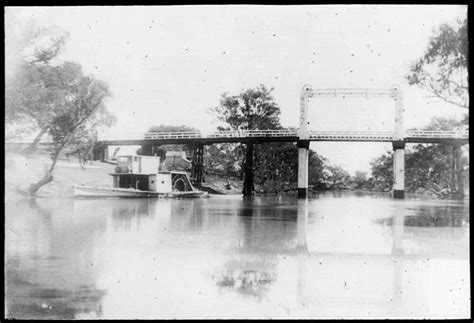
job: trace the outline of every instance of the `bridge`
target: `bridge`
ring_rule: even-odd
[[[412,129],[404,131],[403,136],[398,136],[393,132],[387,131],[383,132],[365,131],[307,131],[307,140],[301,141],[296,130],[241,130],[219,131],[210,133],[196,132],[147,132],[142,139],[124,140],[99,140],[100,144],[104,146],[139,145],[153,147],[170,144],[185,144],[194,147],[191,177],[199,184],[203,181],[203,146],[219,143],[243,143],[247,145],[247,150],[244,174],[244,195],[246,188],[250,193],[253,189],[252,184],[253,180],[251,171],[252,161],[253,144],[261,144],[271,142],[297,142],[300,148],[308,150],[310,142],[392,142],[394,149],[404,149],[406,143],[421,143],[444,144],[453,146],[453,154],[455,162],[452,170],[459,173],[460,146],[469,143],[469,129],[456,131],[429,131]],[[404,198],[404,193],[402,189],[402,193],[398,192],[395,197]],[[306,190],[300,195],[306,196]],[[103,156],[108,154],[105,149]],[[399,158],[398,164],[403,163]],[[304,159],[299,164],[305,163]],[[304,171],[299,170],[299,174]]]
[[[310,85],[304,85],[301,91],[300,96],[299,126],[297,130],[245,130],[223,131],[207,134],[198,132],[160,133],[147,133],[143,139],[123,141],[104,141],[103,145],[140,145],[147,144],[151,146],[163,144],[194,144],[192,176],[199,184],[202,180],[203,166],[203,146],[216,143],[233,142],[245,143],[247,147],[244,166],[244,195],[252,195],[253,187],[253,144],[269,142],[296,142],[298,149],[298,197],[306,198],[308,187],[308,157],[309,143],[313,141],[370,142],[392,142],[394,153],[394,176],[393,193],[395,198],[404,198],[405,188],[404,180],[405,176],[405,144],[410,143],[434,143],[451,145],[453,149],[453,161],[452,170],[457,179],[458,187],[460,187],[462,170],[460,165],[461,153],[460,146],[468,143],[469,129],[457,131],[439,131],[405,130],[403,119],[404,115],[403,94],[399,86],[395,85],[388,89],[352,89],[348,88],[330,89],[312,89]],[[378,98],[382,97],[392,99],[394,103],[394,113],[395,125],[393,131],[384,132],[316,131],[308,129],[308,100],[323,97],[330,98],[373,97]]]
[[[221,143],[242,143],[247,145],[244,167],[244,184],[243,195],[249,195],[253,194],[253,145],[271,142],[296,142],[298,149],[298,196],[303,198],[307,196],[308,182],[308,151],[310,142],[391,142],[394,150],[394,179],[393,192],[395,198],[404,198],[405,154],[405,144],[412,143],[446,144],[453,147],[453,158],[452,171],[457,179],[458,187],[461,182],[461,146],[469,143],[469,130],[447,131],[430,131],[413,129],[405,130],[403,126],[403,116],[404,112],[402,91],[397,85],[389,89],[313,89],[308,85],[304,85],[300,95],[300,120],[298,129],[266,130],[241,130],[219,131],[208,133],[198,131],[194,132],[147,132],[143,138],[120,140],[109,140],[105,138],[98,138],[94,154],[104,160],[108,155],[108,146],[137,145],[152,148],[146,153],[153,154],[156,146],[171,144],[184,144],[194,147],[191,176],[198,186],[203,182],[203,146]],[[321,97],[338,98],[361,97],[387,97],[393,99],[395,103],[395,125],[393,131],[317,131],[308,129],[308,102],[310,98],[319,98]]]
[[[276,142],[297,142],[299,138],[296,130],[232,130],[228,131],[218,131],[210,133],[196,132],[147,132],[142,139],[115,140],[97,139],[105,145],[135,145],[154,144],[158,145],[173,144],[191,144],[198,143],[206,145],[218,143],[247,143],[251,142],[255,143]],[[359,142],[392,142],[397,140],[394,133],[389,131],[380,132],[366,131],[308,131],[308,141],[335,141],[348,142],[352,141]],[[451,131],[437,131],[407,130],[401,140],[407,143],[432,143],[455,144],[467,144],[469,139],[469,130]]]

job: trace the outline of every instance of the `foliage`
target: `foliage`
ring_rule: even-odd
[[[417,85],[431,92],[434,96],[454,105],[465,108],[469,108],[468,77],[468,49],[467,18],[462,21],[458,21],[456,26],[452,26],[445,24],[441,25],[430,40],[428,47],[424,55],[411,65],[410,73],[406,77],[411,85]]]
[[[19,21],[15,15],[6,13],[5,16],[5,55],[6,79],[9,79],[16,71],[17,66],[22,62],[33,64],[38,63],[49,64],[55,61],[62,51],[69,36],[68,32],[54,25],[38,25],[35,20],[31,18],[25,22]]]
[[[297,175],[297,162],[298,158],[296,145],[292,143],[267,143],[255,146],[254,167],[254,179],[257,184],[263,185],[268,181],[290,184],[290,182],[295,182]]]
[[[104,99],[110,95],[107,85],[91,76],[84,75],[81,66],[77,63],[59,60],[58,56],[65,44],[68,34],[55,26],[38,26],[34,24],[30,24],[25,27],[25,32],[15,44],[14,48],[9,48],[8,52],[16,51],[21,58],[17,63],[11,75],[6,79],[5,94],[5,115],[6,123],[12,124],[33,122],[38,129],[38,134],[27,152],[32,152],[43,135],[47,133],[51,136],[54,142],[61,145],[66,140],[71,140],[80,133],[93,132],[102,126],[110,126],[115,122],[115,118],[107,109],[104,104]]]
[[[375,159],[370,163],[371,169],[371,182],[374,189],[382,191],[386,191],[391,189],[393,185],[393,154],[390,150],[383,155]]]
[[[242,156],[244,155],[243,146],[239,144],[227,143],[220,144],[217,144],[205,146],[204,153],[204,170],[207,172],[240,178],[242,174],[241,167]]]
[[[335,165],[326,165],[326,173],[327,173],[326,177],[330,187],[333,188],[346,187],[346,184],[349,182],[350,178],[350,174],[339,166]]]
[[[410,72],[406,77],[411,85],[417,85],[429,91],[436,97],[456,106],[469,109],[468,78],[468,51],[467,18],[462,21],[458,20],[456,26],[442,25],[436,30],[428,45],[426,52],[422,57],[412,64]],[[406,156],[406,186],[410,189],[435,185],[437,190],[442,190],[450,187],[452,192],[455,177],[451,170],[453,159],[453,151],[451,147],[440,145],[420,145],[414,147]],[[423,130],[452,130],[465,129],[468,125],[468,114],[460,121],[450,118],[433,118],[428,126]],[[466,176],[469,172],[467,156],[462,156],[460,163],[462,178],[458,178],[458,188],[462,194]]]
[[[279,120],[280,111],[271,94],[273,89],[267,89],[263,84],[256,88],[243,91],[238,95],[230,96],[226,93],[223,94],[220,101],[220,105],[210,110],[218,120],[226,124],[224,127],[219,127],[219,130],[237,130],[282,129]],[[254,178],[258,182],[263,183],[273,176],[270,172],[276,172],[268,165],[264,163],[277,159],[271,156],[278,150],[277,145],[258,145],[254,149],[253,162],[258,163],[253,165]],[[224,166],[227,170],[240,168],[242,178],[246,168],[244,164],[245,148],[241,145],[236,146],[229,146],[236,154],[223,157],[225,160]],[[237,168],[235,160],[239,160],[242,166]],[[276,171],[284,172],[288,165]],[[279,149],[279,154],[283,153],[283,149]],[[208,154],[205,159],[209,158]]]
[[[159,146],[151,144],[145,144],[137,150],[137,155],[147,155],[151,156],[155,154],[160,157],[163,161],[166,157],[166,151],[173,151],[186,150],[188,155],[192,154],[192,147],[188,145],[163,145]],[[160,125],[151,126],[147,132],[153,132],[157,133],[164,132],[197,132],[198,130],[192,127],[184,125],[166,125],[162,124]]]
[[[168,125],[160,124],[162,125],[155,126],[151,126],[148,131],[149,132],[197,132],[198,130],[192,127],[191,127],[184,125]]]
[[[443,131],[464,130],[468,124],[468,114],[463,119],[459,120],[451,117],[446,118],[444,117],[433,117],[430,121],[428,125],[422,128],[422,130],[431,131]]]
[[[368,176],[367,172],[360,171],[356,171],[354,176],[350,178],[350,184],[353,189],[365,189],[369,188],[368,185]]]
[[[220,105],[211,110],[217,118],[219,120],[227,124],[233,130],[277,129],[281,128],[279,121],[280,109],[271,95],[272,89],[267,89],[263,84],[254,89],[249,89],[240,93],[239,95],[230,96],[226,93],[223,94],[220,101]],[[220,128],[223,130],[226,128]]]
[[[406,166],[407,188],[414,190],[419,187],[425,187],[434,184],[441,189],[451,189],[452,177],[453,150],[452,146],[446,145],[424,144],[420,144],[413,147],[406,155]],[[438,130],[451,131],[465,128],[467,117],[461,120],[457,120],[453,118],[446,118],[434,117],[430,122],[423,130]],[[460,166],[464,169],[468,164],[468,156],[461,156]]]
[[[32,24],[27,33],[17,44],[21,45],[9,50],[18,50],[18,54],[21,58],[18,64],[6,81],[5,90],[6,94],[5,107],[6,123],[33,122],[40,129],[31,149],[41,139],[42,134],[49,133],[55,145],[51,155],[52,163],[40,181],[31,185],[29,192],[33,196],[39,188],[53,180],[52,174],[58,158],[65,147],[78,144],[80,138],[96,132],[99,127],[112,125],[116,120],[103,103],[110,94],[108,87],[105,83],[83,73],[81,66],[77,63],[59,60],[58,56],[65,43],[67,33],[63,32],[56,27],[39,27]]]
[[[406,149],[405,160],[405,186],[408,191],[414,191],[420,188],[425,188],[435,186],[438,191],[445,189],[451,190],[452,176],[451,168],[453,161],[453,150],[452,146],[439,144],[418,144],[409,149]],[[393,156],[392,152],[388,152],[371,162],[372,178],[370,179],[372,188],[379,190],[387,190],[391,189],[393,182]],[[460,121],[452,118],[443,118],[435,117],[431,121],[423,130],[454,130],[464,126],[464,120]],[[463,170],[462,181],[465,182],[469,173],[469,161],[467,156],[463,155],[459,164]]]
[[[60,81],[67,75],[73,76],[67,68],[75,68],[67,64],[59,67],[54,63],[63,49],[69,34],[55,26],[40,26],[30,20],[27,24],[20,24],[20,34],[6,33],[6,45],[5,52],[7,57],[6,61],[7,69],[5,89],[5,118],[7,123],[13,123],[31,118],[37,122],[40,128],[49,122],[53,113],[50,109],[54,106],[54,102],[63,95],[61,85],[53,82]],[[10,24],[18,24],[18,21],[11,21]]]
[[[443,145],[420,144],[413,147],[412,151],[408,151],[405,158],[406,178],[406,188],[409,190],[414,190],[420,187],[424,187],[429,183],[434,183],[443,188],[449,187],[450,181],[450,176],[449,176],[452,157],[451,151],[451,147]]]
[[[325,171],[327,161],[324,157],[320,156],[314,151],[310,149],[308,152],[309,153],[308,158],[308,184],[315,187],[319,189],[328,189],[327,179],[327,175]],[[293,160],[295,160],[295,169],[297,169],[297,158]],[[295,175],[295,182],[297,177],[297,172]]]

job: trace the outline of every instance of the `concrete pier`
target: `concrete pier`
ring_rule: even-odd
[[[404,114],[403,95],[399,85],[394,85],[394,98],[395,104],[394,115],[395,119],[394,138],[395,141],[392,142],[394,152],[393,159],[393,175],[394,179],[393,186],[393,197],[396,199],[403,199],[405,196],[405,152],[404,129]]]
[[[308,189],[308,159],[309,141],[298,141],[297,145],[298,149],[298,198],[306,198]]]
[[[395,199],[403,199],[405,195],[405,142],[397,141],[392,143],[394,151],[393,160],[393,195]]]

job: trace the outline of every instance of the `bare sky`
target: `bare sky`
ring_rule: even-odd
[[[442,23],[454,23],[457,18],[464,18],[467,14],[467,6],[436,6],[393,5],[371,6],[358,5],[314,6],[254,6],[241,5],[237,6],[75,7],[6,7],[5,15],[16,15],[19,20],[34,18],[40,23],[58,25],[71,33],[63,58],[79,62],[86,71],[107,82],[114,94],[107,104],[118,119],[118,124],[103,135],[109,138],[140,138],[151,125],[163,124],[176,125],[184,124],[206,131],[214,131],[216,124],[208,110],[218,104],[221,93],[239,94],[241,90],[263,84],[274,89],[274,97],[281,109],[281,123],[285,126],[298,126],[299,93],[304,84],[311,84],[313,88],[362,87],[385,88],[400,83],[405,95],[405,128],[424,126],[434,116],[460,116],[464,111],[431,98],[426,92],[408,85],[404,79],[411,62],[423,54],[434,28]],[[344,99],[311,100],[309,116],[312,130],[393,130],[393,104],[390,100]],[[310,148],[351,172],[359,169],[368,171],[371,159],[390,149],[391,145],[376,143],[312,143]],[[7,35],[14,26],[5,25]]]

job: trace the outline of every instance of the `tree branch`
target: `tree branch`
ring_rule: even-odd
[[[430,86],[429,87],[425,86],[425,88],[435,95],[437,97],[448,103],[455,105],[462,108],[469,109],[469,106],[449,99],[443,96],[430,84]]]

